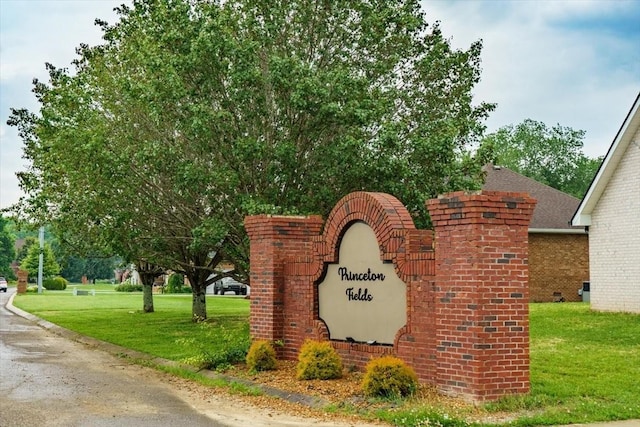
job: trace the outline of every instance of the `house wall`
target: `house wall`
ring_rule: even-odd
[[[565,301],[579,302],[583,299],[577,292],[582,286],[582,281],[589,281],[589,238],[587,234],[567,234],[529,233],[529,286],[531,302],[554,302],[554,292],[560,292]]]
[[[591,215],[591,225],[589,229],[590,257],[591,305],[593,309],[607,311],[617,311],[640,312],[640,128],[634,136],[626,151],[622,156],[619,164]]]

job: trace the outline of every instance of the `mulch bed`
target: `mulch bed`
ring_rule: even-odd
[[[226,372],[226,375],[246,381],[268,390],[273,389],[280,391],[280,394],[268,392],[258,397],[253,396],[249,397],[249,402],[261,406],[276,407],[284,412],[291,412],[313,416],[324,416],[344,418],[344,415],[328,414],[322,409],[328,406],[346,409],[345,413],[353,414],[370,412],[379,408],[398,408],[402,406],[412,407],[433,408],[437,412],[446,412],[450,415],[474,420],[494,418],[478,407],[461,400],[442,395],[432,386],[422,385],[414,396],[403,401],[393,401],[367,398],[363,393],[361,387],[363,372],[344,372],[343,378],[330,380],[296,380],[296,361],[279,361],[277,370],[252,373],[243,365],[237,366]]]

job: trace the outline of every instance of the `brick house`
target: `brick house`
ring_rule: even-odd
[[[581,301],[582,297],[578,293],[584,281],[589,281],[589,243],[588,236],[583,227],[570,226],[572,216],[580,203],[579,199],[503,167],[488,165],[484,168],[486,175],[483,190],[521,192],[527,193],[538,201],[528,230],[529,242],[529,285],[531,302],[573,301]]]
[[[612,143],[596,175],[573,217],[572,224],[576,226],[583,226],[588,231],[590,244],[589,253],[590,263],[591,305],[593,309],[605,311],[620,311],[640,313],[640,94],[639,94]]]

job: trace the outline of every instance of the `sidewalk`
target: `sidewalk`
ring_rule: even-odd
[[[125,355],[134,359],[149,361],[157,365],[164,366],[179,367],[195,372],[199,370],[191,366],[181,364],[177,362],[155,357],[147,354],[85,336],[61,327],[22,310],[12,304],[16,293],[12,293],[5,307],[15,314],[31,321],[39,326],[67,339],[82,343],[112,354]],[[252,386],[261,388],[264,393],[273,396],[292,402],[314,407],[321,407],[328,403],[319,398],[284,391],[270,387],[264,386],[210,371],[198,371],[212,378],[221,378],[245,383]],[[602,422],[582,424],[574,424],[555,427],[640,427],[640,420],[625,420],[621,421]]]

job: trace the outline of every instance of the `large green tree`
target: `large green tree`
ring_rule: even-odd
[[[31,246],[34,245],[38,245],[38,241],[37,237],[31,236],[27,236],[24,238],[24,242],[20,248],[17,252],[15,258],[15,260],[19,265],[27,255]]]
[[[39,267],[40,246],[35,244],[30,246],[27,256],[23,259],[20,265],[20,269],[28,271],[30,279],[34,279],[38,277]],[[55,254],[48,243],[45,243],[42,250],[43,256],[43,277],[46,278],[54,276],[60,273],[60,267],[55,258]]]
[[[11,265],[15,257],[15,239],[9,230],[8,221],[4,216],[0,215],[0,275],[8,279],[12,279],[15,278]]]
[[[484,148],[493,150],[494,162],[535,180],[572,195],[578,198],[582,198],[596,173],[602,159],[593,159],[586,157],[582,151],[584,143],[585,132],[558,125],[550,127],[541,122],[528,119],[519,124],[504,126],[494,133],[487,135],[483,141]]]
[[[478,141],[484,129],[482,122],[494,106],[489,104],[472,105],[472,90],[480,77],[480,41],[463,50],[453,50],[437,24],[429,27],[417,1],[236,1],[139,0],[118,9],[119,21],[112,25],[99,21],[105,36],[101,46],[80,46],[74,72],[49,66],[49,83],[37,82],[34,89],[42,108],[39,114],[15,109],[9,123],[19,127],[32,168],[19,178],[28,196],[18,208],[24,213],[45,218],[73,240],[97,242],[154,273],[165,267],[186,275],[193,289],[193,320],[206,319],[205,287],[226,273],[248,281],[248,245],[242,222],[248,213],[328,213],[340,197],[353,190],[387,191],[396,195],[407,205],[420,225],[429,223],[423,201],[445,191],[478,187],[483,159],[470,155],[470,147]],[[231,262],[237,269],[230,274],[216,270],[221,261]]]

